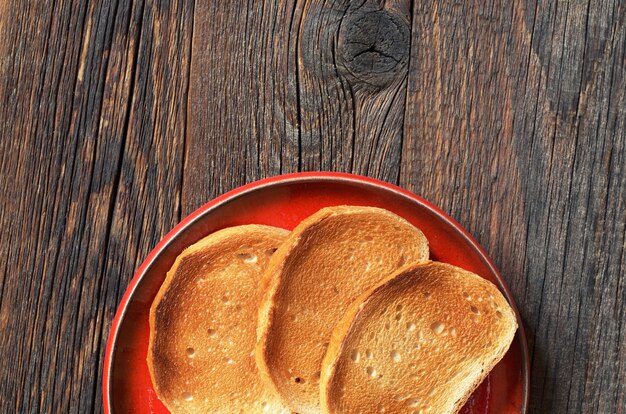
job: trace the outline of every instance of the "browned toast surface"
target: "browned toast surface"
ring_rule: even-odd
[[[150,341],[147,361],[154,387],[159,398],[172,413],[240,413],[285,412],[277,398],[262,385],[254,359],[258,308],[262,293],[261,287],[262,275],[272,255],[288,234],[286,230],[262,225],[247,225],[224,229],[212,234],[186,249],[175,261],[153,303],[150,314]]]
[[[371,207],[337,206],[322,209],[299,224],[272,258],[266,272],[268,290],[263,300],[259,315],[259,341],[257,345],[257,364],[264,378],[278,393],[293,411],[303,414],[320,412],[319,395],[319,383],[321,364],[334,326],[351,303],[361,294],[374,286],[403,264],[428,259],[428,243],[422,232],[400,217],[388,211]]]
[[[434,262],[406,266],[397,274],[354,301],[334,330],[324,362],[321,381],[322,404],[325,413],[456,413],[474,390],[503,356],[512,342],[517,326],[515,315],[506,300],[493,284],[472,273],[451,265]]]

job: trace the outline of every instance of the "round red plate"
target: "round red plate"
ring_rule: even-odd
[[[183,249],[216,230],[231,226],[254,223],[271,225],[291,229],[303,219],[323,207],[333,205],[361,205],[381,207],[396,213],[420,228],[429,240],[432,259],[453,264],[474,272],[496,284],[508,299],[516,313],[520,328],[509,351],[475,392],[461,412],[465,414],[474,413],[526,413],[529,388],[528,351],[522,323],[510,293],[494,265],[473,238],[448,216],[424,200],[407,191],[387,183],[364,177],[346,174],[321,172],[283,175],[255,182],[236,189],[208,203],[183,220],[152,251],[137,271],[124,295],[113,321],[106,349],[103,384],[104,413],[168,413],[157,398],[152,387],[146,363],[149,332],[148,319],[150,305],[174,260]]]

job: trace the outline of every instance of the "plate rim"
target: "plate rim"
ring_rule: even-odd
[[[516,335],[520,342],[521,348],[523,392],[521,410],[524,414],[528,413],[528,407],[530,388],[530,359],[526,334],[521,316],[509,287],[493,262],[481,245],[455,220],[432,203],[413,193],[396,185],[370,177],[354,174],[338,172],[315,171],[290,173],[264,178],[235,188],[209,201],[184,218],[165,235],[149,253],[133,275],[117,307],[108,335],[105,350],[102,384],[103,409],[105,414],[111,414],[111,386],[112,356],[115,351],[118,333],[129,303],[146,272],[161,252],[184,230],[209,211],[213,210],[230,201],[250,192],[259,190],[273,185],[293,182],[330,181],[341,181],[368,185],[390,191],[423,205],[445,221],[452,225],[478,252],[482,260],[496,277],[497,284],[506,297],[516,316],[518,327]]]

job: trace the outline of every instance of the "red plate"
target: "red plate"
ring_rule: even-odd
[[[216,230],[231,226],[254,223],[271,225],[291,229],[303,219],[323,207],[334,205],[360,205],[381,207],[394,212],[420,228],[429,240],[432,259],[453,264],[474,272],[496,284],[508,299],[516,313],[520,328],[509,351],[475,392],[461,412],[465,414],[474,413],[527,413],[529,386],[529,357],[522,323],[509,290],[490,259],[473,238],[454,221],[434,206],[410,192],[389,184],[369,178],[346,174],[321,172],[283,175],[251,183],[223,195],[208,203],[183,220],[152,251],[137,271],[124,295],[113,322],[106,349],[103,385],[104,413],[168,413],[167,409],[158,400],[152,387],[146,363],[149,332],[148,318],[150,305],[174,260],[183,249]]]

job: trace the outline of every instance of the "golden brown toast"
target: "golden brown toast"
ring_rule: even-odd
[[[333,331],[321,376],[321,397],[324,413],[334,414],[347,413],[456,413],[509,348],[517,328],[516,316],[506,300],[493,284],[472,273],[448,264],[433,262],[409,265],[353,302]]]
[[[376,285],[403,264],[428,259],[428,243],[422,232],[400,217],[386,210],[371,207],[337,206],[322,209],[300,223],[273,256],[266,271],[268,287],[259,312],[258,344],[256,350],[257,365],[263,377],[277,392],[293,411],[303,414],[320,412],[319,382],[321,365],[333,328],[350,304],[365,291]]]
[[[147,361],[154,388],[159,398],[172,413],[266,413],[288,413],[271,391],[266,389],[259,377],[254,358],[258,309],[262,293],[261,287],[262,276],[271,256],[289,233],[285,230],[273,227],[257,225],[247,225],[224,229],[212,234],[186,249],[176,260],[152,304],[150,315],[150,337]]]

